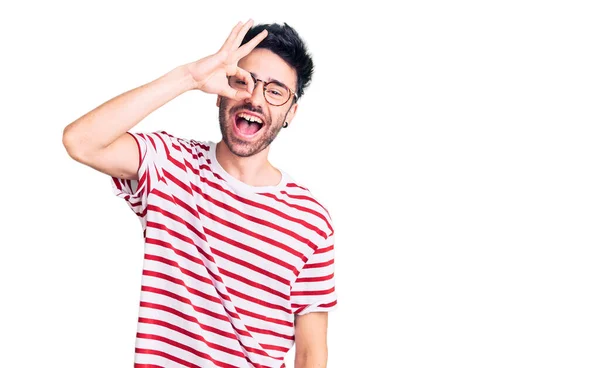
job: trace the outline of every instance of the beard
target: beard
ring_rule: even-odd
[[[219,118],[220,128],[223,140],[231,152],[237,156],[242,157],[250,157],[262,151],[270,145],[276,137],[280,131],[287,114],[281,114],[272,119],[271,116],[265,115],[261,107],[256,107],[248,103],[233,107],[232,100],[222,97],[219,107]],[[259,114],[264,118],[262,126],[257,136],[249,140],[242,139],[235,134],[232,125],[237,123],[232,118],[234,114],[241,110],[245,110]]]

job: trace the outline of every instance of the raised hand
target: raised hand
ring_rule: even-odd
[[[267,37],[268,32],[264,30],[247,43],[240,47],[240,45],[244,37],[253,24],[253,20],[249,20],[244,25],[240,22],[234,27],[229,36],[218,52],[187,65],[188,70],[197,84],[196,88],[207,93],[217,94],[226,97],[238,100],[250,97],[252,90],[253,81],[251,75],[246,71],[237,66],[239,60],[250,53],[263,39]],[[228,77],[235,76],[246,81],[248,88],[246,91],[231,88],[228,83]]]

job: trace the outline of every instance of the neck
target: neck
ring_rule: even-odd
[[[223,140],[217,143],[215,155],[218,162],[223,169],[230,175],[236,179],[248,185],[255,186],[276,186],[281,180],[281,173],[269,163],[268,158],[269,147],[254,155],[247,157],[240,157],[231,152]]]

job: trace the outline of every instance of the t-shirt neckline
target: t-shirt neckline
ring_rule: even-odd
[[[281,179],[279,183],[275,185],[265,186],[253,186],[243,182],[229,174],[219,163],[216,157],[216,147],[217,143],[211,141],[209,144],[209,157],[214,171],[218,173],[227,183],[236,189],[244,192],[263,193],[275,192],[283,189],[289,181],[288,175],[282,169],[277,169],[281,174]]]

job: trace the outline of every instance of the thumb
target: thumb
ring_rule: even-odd
[[[232,88],[228,88],[220,94],[221,96],[232,99],[236,100],[240,100],[244,99],[249,98],[252,96],[249,92],[241,90],[237,90]]]
[[[234,84],[232,85],[228,83],[228,88],[225,92],[227,97],[232,99],[239,100],[251,97],[252,92],[254,89],[254,81],[250,73],[240,67],[236,67],[232,76]]]

